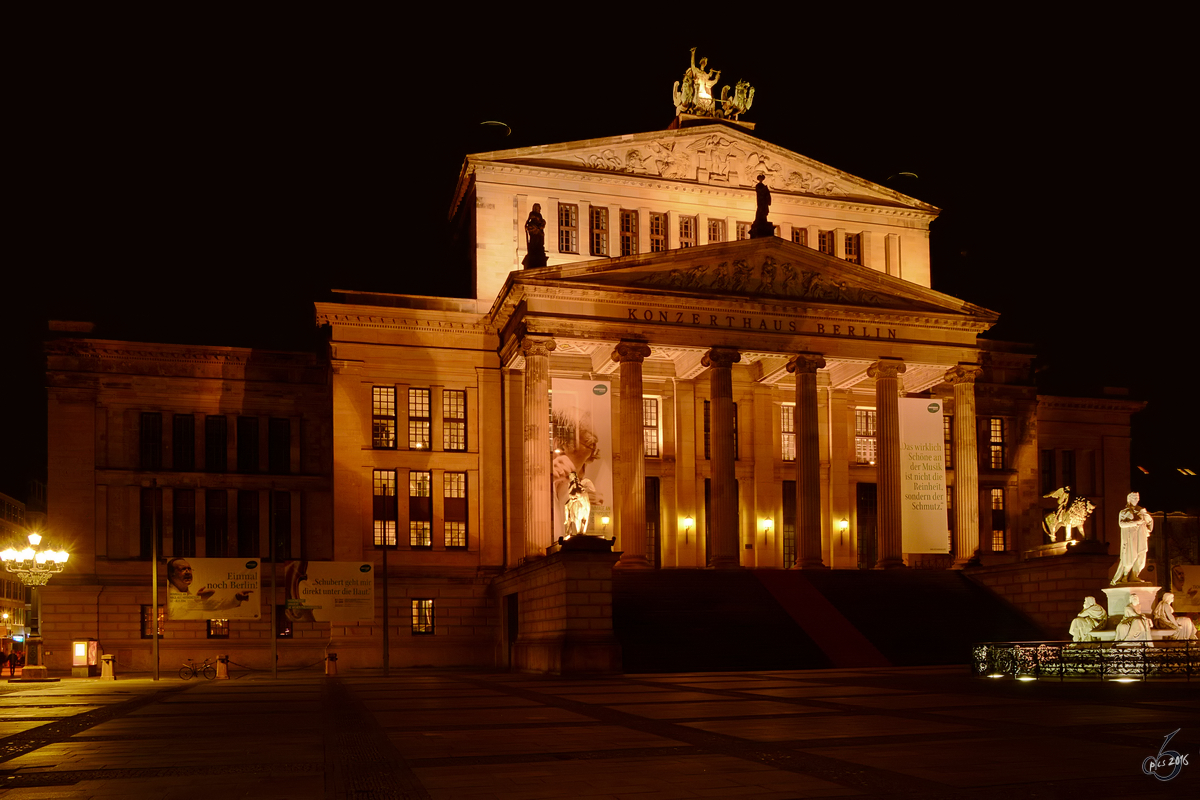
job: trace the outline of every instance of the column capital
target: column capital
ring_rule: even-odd
[[[556,343],[554,339],[549,337],[536,337],[527,335],[521,339],[520,348],[523,355],[527,357],[532,356],[547,356],[556,349]]]
[[[786,367],[789,373],[814,373],[818,370],[826,366],[826,362],[821,354],[813,353],[804,352],[796,354],[787,364]]]
[[[973,384],[982,372],[982,368],[976,363],[961,362],[957,365],[949,369],[945,374],[945,382],[952,384]]]
[[[868,368],[867,375],[871,378],[895,378],[906,372],[906,365],[903,360],[898,358],[882,357]]]
[[[738,350],[731,348],[727,348],[713,347],[703,357],[701,362],[702,366],[709,367],[723,367],[728,368],[741,361],[741,355]]]
[[[649,346],[641,342],[620,342],[611,354],[611,360],[618,363],[631,362],[641,363],[647,357],[651,354],[651,350]]]

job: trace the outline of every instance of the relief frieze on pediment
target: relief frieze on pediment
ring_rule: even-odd
[[[757,265],[741,259],[653,273],[633,281],[634,285],[740,295],[746,294],[788,299],[882,307],[901,307],[909,304],[897,299],[814,270],[796,266],[788,262],[778,264],[772,256],[767,256]]]

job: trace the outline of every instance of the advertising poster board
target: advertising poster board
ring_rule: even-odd
[[[373,620],[375,616],[374,589],[374,566],[367,562],[292,561],[285,564],[286,603],[285,614],[291,622],[331,622],[350,623]]]
[[[612,515],[613,495],[611,417],[611,393],[609,382],[553,378],[551,399],[552,441],[553,445],[551,479],[553,518],[553,541],[567,534],[565,509],[569,494],[569,474],[574,471],[588,492],[591,510],[587,533],[597,535],[602,534],[600,518]]]
[[[1176,613],[1184,612],[1193,613],[1200,612],[1200,565],[1176,565],[1171,569],[1170,591],[1174,593],[1175,597],[1173,608]],[[1147,579],[1148,570],[1142,572],[1142,578]]]
[[[948,553],[950,549],[947,508],[943,418],[942,402],[938,399],[899,398],[899,417],[902,514],[902,550],[906,553]]]
[[[246,619],[259,619],[261,614],[260,591],[260,567],[257,559],[235,558],[173,558],[167,561],[167,618],[171,620]]]

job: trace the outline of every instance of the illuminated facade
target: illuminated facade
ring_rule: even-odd
[[[762,141],[738,126],[714,123],[660,132],[471,155],[464,164],[453,206],[458,252],[473,271],[476,296],[465,300],[349,291],[316,306],[317,323],[329,330],[328,364],[300,355],[272,354],[254,381],[255,352],[182,356],[189,349],[147,344],[124,371],[110,367],[117,344],[71,340],[50,345],[51,521],[95,539],[86,591],[120,580],[121,623],[136,633],[145,534],[147,482],[195,494],[194,546],[211,541],[199,496],[225,492],[227,528],[216,537],[236,548],[251,541],[230,528],[256,524],[259,549],[270,541],[265,515],[274,492],[289,492],[292,557],[355,561],[387,558],[391,664],[514,664],[507,646],[526,634],[526,621],[559,616],[582,636],[611,634],[611,602],[602,569],[583,604],[526,593],[510,577],[537,564],[563,535],[551,488],[564,462],[608,489],[594,497],[592,531],[615,539],[618,571],[683,568],[941,568],[1023,561],[1041,553],[1045,487],[1073,481],[1096,505],[1091,531],[1101,540],[1116,539],[1115,515],[1129,484],[1129,418],[1137,403],[1039,398],[1032,382],[1032,351],[981,339],[998,315],[930,288],[928,233],[938,208]],[[223,414],[228,474],[144,468],[147,432],[166,455],[176,415],[191,416],[196,461],[208,443],[201,423]],[[948,489],[914,490],[903,408],[912,400],[940,415],[936,446],[922,445]],[[378,624],[311,629],[312,644],[331,638],[350,665],[377,665],[384,605],[377,589]],[[760,173],[770,187],[776,237],[749,239]],[[525,270],[529,215],[539,205],[549,266]],[[568,383],[589,385],[608,411],[562,416]],[[257,418],[257,467],[250,476],[237,469],[245,417]],[[272,468],[283,424],[288,419],[290,473]],[[163,497],[164,552],[180,535]],[[256,492],[258,517],[234,514]],[[918,504],[925,513],[918,538],[908,513]],[[172,639],[175,650],[210,653]]]

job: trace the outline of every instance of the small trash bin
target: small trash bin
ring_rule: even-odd
[[[102,668],[101,679],[115,680],[115,667],[116,659],[115,655],[106,654],[101,656]]]
[[[228,669],[229,659],[229,655],[219,655],[217,663],[217,672],[216,677],[218,680],[225,679],[229,679]]]
[[[326,655],[325,674],[327,676],[337,676],[337,653],[330,653]]]

